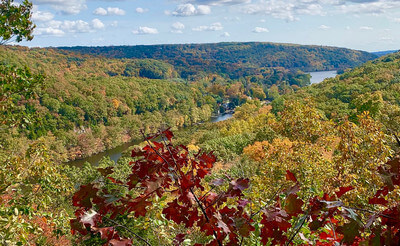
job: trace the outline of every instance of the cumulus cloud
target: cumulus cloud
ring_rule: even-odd
[[[64,14],[77,14],[81,12],[83,10],[87,8],[86,4],[86,0],[32,0],[33,4],[38,5],[49,5],[54,9]]]
[[[108,14],[106,13],[108,13],[106,9],[99,7],[100,8],[96,8],[93,12],[93,14],[98,15],[104,16]]]
[[[188,3],[189,4],[184,4],[178,5],[176,9],[172,12],[172,15],[176,16],[180,16],[184,17],[189,16],[203,15],[207,15],[211,13],[211,8],[207,5],[199,5],[195,6],[195,5]]]
[[[39,24],[37,28],[33,31],[35,35],[60,36],[63,36],[68,33],[85,33],[94,32],[99,29],[102,29],[106,26],[98,19],[94,19],[89,23],[82,20],[76,20],[72,21],[68,20],[61,21],[55,20],[51,20],[47,22]]]
[[[62,36],[66,33],[65,32],[59,29],[51,27],[39,27],[35,29],[34,30],[34,35],[38,35],[38,36],[42,35],[46,36]]]
[[[105,27],[104,23],[100,20],[96,18],[97,19],[93,19],[92,22],[92,24],[93,28],[97,29],[101,29]]]
[[[106,9],[99,7],[100,8],[96,8],[93,12],[93,14],[98,15],[104,16],[109,15],[121,15],[119,16],[125,15],[126,12],[124,10],[117,7],[109,7]]]
[[[148,9],[144,9],[144,8],[139,7],[135,9],[136,13],[144,13],[148,11]]]
[[[37,10],[33,10],[32,16],[32,20],[35,22],[43,22],[52,20],[54,18],[54,14],[53,14],[49,12],[44,12]]]
[[[172,30],[170,31],[173,33],[183,33],[184,28],[185,30],[185,25],[183,23],[179,22],[176,22],[172,24],[171,27]]]
[[[221,23],[219,22],[215,22],[217,23],[214,23],[208,26],[204,25],[193,28],[191,29],[194,31],[218,31],[223,29],[223,27]]]
[[[125,11],[124,10],[117,7],[108,7],[107,9],[108,15],[125,15]]]
[[[257,33],[265,33],[270,31],[266,28],[260,27],[255,27],[252,31],[252,32]]]
[[[132,34],[139,35],[154,34],[158,34],[158,30],[155,28],[148,27],[144,26],[142,26],[132,32],[134,33]]]

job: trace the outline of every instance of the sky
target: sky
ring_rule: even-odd
[[[342,47],[368,51],[395,50],[400,49],[400,0],[32,0],[34,6],[32,19],[36,25],[33,41],[20,43],[29,47],[68,46],[93,46],[192,43],[234,42],[251,41],[323,45]]]

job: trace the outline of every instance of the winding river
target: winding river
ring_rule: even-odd
[[[96,167],[102,158],[108,156],[112,161],[117,162],[120,157],[121,157],[123,152],[127,150],[129,148],[141,142],[141,140],[138,140],[136,141],[129,142],[119,146],[112,149],[107,150],[82,159],[78,159],[73,161],[68,162],[69,165],[80,167],[86,162],[88,162]],[[232,117],[233,116],[232,112],[227,114],[222,114],[215,117],[212,117],[210,121],[214,123],[226,120]]]

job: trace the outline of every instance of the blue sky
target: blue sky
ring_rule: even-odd
[[[94,46],[152,44],[183,43],[200,43],[242,41],[282,42],[287,43],[310,44],[336,46],[371,51],[400,49],[400,0],[146,0],[33,0],[34,8],[33,19],[37,26],[34,40],[30,42],[23,42],[22,45],[33,46],[73,46],[77,45]]]

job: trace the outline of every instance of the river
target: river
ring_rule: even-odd
[[[141,142],[141,140],[137,140],[135,141],[129,142],[114,148],[99,153],[82,159],[78,159],[73,161],[68,162],[69,165],[80,167],[86,162],[88,162],[93,165],[97,166],[101,159],[104,157],[108,156],[112,161],[117,162],[120,157],[121,157],[123,152],[127,150],[129,148]],[[215,117],[212,117],[210,121],[214,123],[226,120],[232,117],[233,116],[232,112],[227,114],[222,114]]]
[[[324,79],[329,78],[335,77],[337,75],[337,71],[333,70],[334,71],[326,71],[312,72],[308,73],[311,75],[311,79],[310,80],[311,84],[317,84],[323,81]]]

